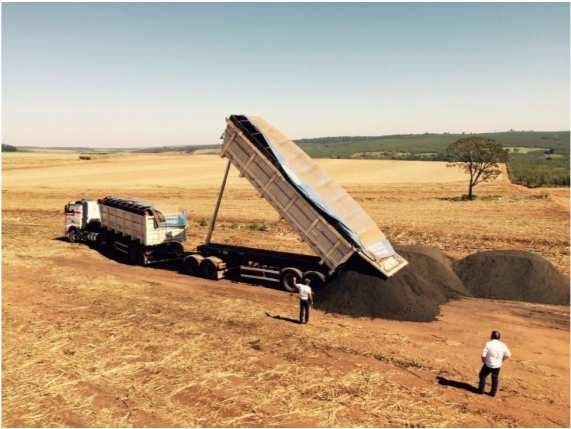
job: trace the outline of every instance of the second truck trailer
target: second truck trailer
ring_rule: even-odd
[[[125,256],[129,263],[144,265],[160,261],[177,259],[183,256],[183,248],[182,244],[186,239],[187,221],[185,212],[174,214],[164,214],[149,204],[129,199],[113,197],[106,197],[95,201],[86,199],[68,203],[65,207],[65,236],[72,242],[89,242],[105,248],[111,248]]]

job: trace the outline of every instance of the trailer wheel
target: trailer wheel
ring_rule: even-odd
[[[322,288],[326,283],[326,278],[324,274],[320,272],[316,271],[308,271],[304,273],[303,280],[305,283],[305,280],[309,280],[310,284],[309,284],[312,289],[316,290]]]
[[[182,265],[182,271],[183,273],[196,276],[201,274],[200,265],[204,258],[202,255],[196,254],[194,255],[190,255],[184,258]]]
[[[128,249],[127,259],[129,264],[132,265],[138,265],[140,262],[140,254],[143,250],[138,246],[134,245],[130,245]]]
[[[137,257],[138,258],[137,263],[142,266],[146,266],[149,262],[149,257],[145,248],[143,247],[138,248]]]
[[[111,236],[108,231],[104,230],[103,230],[101,234],[101,238],[99,244],[101,249],[105,251],[106,250],[110,249],[112,245],[112,240]]]
[[[78,241],[78,234],[76,230],[76,228],[70,228],[67,233],[67,238],[69,242],[74,243]]]
[[[294,278],[296,278],[298,282],[302,280],[302,273],[299,269],[291,267],[285,267],[280,272],[280,282],[283,288],[288,291],[296,293],[297,289],[294,284]]]
[[[214,257],[207,257],[202,260],[200,264],[200,272],[203,278],[214,280],[218,280],[219,264],[223,262],[221,259]]]
[[[183,255],[184,251],[184,249],[181,243],[177,242],[170,242],[168,248],[168,256],[173,258],[177,258]]]

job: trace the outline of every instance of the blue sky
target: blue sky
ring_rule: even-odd
[[[569,4],[124,4],[2,4],[2,136],[5,143],[19,145],[123,147],[218,143],[228,113],[259,114],[293,138],[339,135],[377,135],[397,133],[475,131],[516,129],[569,130]]]

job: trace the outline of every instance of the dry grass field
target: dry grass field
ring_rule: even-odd
[[[569,427],[569,309],[565,307],[473,299],[455,301],[443,306],[440,319],[432,324],[353,318],[314,311],[309,325],[302,326],[286,321],[297,314],[297,299],[287,292],[226,281],[214,282],[182,275],[172,270],[129,266],[105,257],[87,246],[60,241],[63,230],[63,206],[68,200],[112,194],[143,199],[167,209],[187,208],[190,218],[189,249],[202,241],[226,162],[212,155],[163,154],[131,155],[80,162],[75,154],[3,154],[2,216],[3,426],[530,426]],[[455,258],[486,249],[521,249],[539,253],[569,276],[569,189],[531,190],[509,184],[504,177],[476,189],[483,198],[469,203],[453,200],[466,191],[463,174],[440,163],[396,161],[321,160],[317,161],[360,202],[394,243],[433,245]],[[310,251],[264,201],[233,171],[221,210],[214,241],[301,252]],[[480,365],[479,351],[493,327],[501,330],[514,355],[502,371],[500,392],[497,398],[474,395],[464,383],[474,385]],[[438,377],[457,383],[453,387],[438,384]],[[257,222],[267,226],[265,233],[250,227]]]

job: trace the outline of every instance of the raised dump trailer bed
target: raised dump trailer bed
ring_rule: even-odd
[[[244,277],[257,275],[244,270],[244,263],[227,262],[238,260],[249,260],[260,276],[279,278],[285,288],[291,290],[293,286],[290,281],[293,271],[297,277],[301,272],[304,278],[311,278],[313,284],[325,281],[325,277],[332,274],[355,255],[361,257],[386,277],[392,276],[407,264],[406,260],[396,253],[376,224],[350,195],[332,179],[303,151],[288,138],[259,117],[233,115],[228,118],[221,155],[229,160],[204,247],[198,249],[198,253],[184,258],[183,267],[187,272],[197,273],[210,278],[221,278],[239,267]],[[235,258],[233,246],[226,246],[223,254],[210,241],[230,166],[234,165],[239,171],[294,229],[315,252],[318,269],[298,267],[299,262],[292,253],[278,261],[255,249],[244,259],[242,251]],[[320,273],[320,279],[315,278],[314,272]]]
[[[331,274],[356,253],[376,268],[386,277],[392,276],[407,264],[406,260],[396,253],[376,224],[355,200],[331,178],[301,149],[284,135],[261,118],[232,115],[227,120],[222,153],[276,210],[290,224],[315,252]]]

